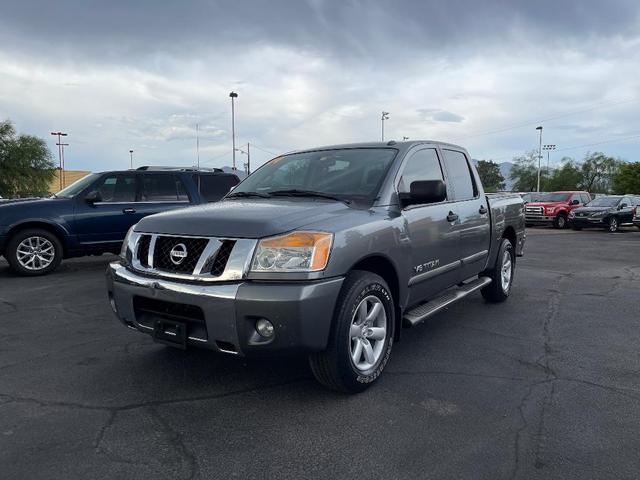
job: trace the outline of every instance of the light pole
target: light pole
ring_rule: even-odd
[[[199,148],[199,126],[200,125],[196,124],[196,146],[197,160],[197,164],[198,170],[200,167]]]
[[[231,99],[232,115],[232,138],[233,164],[232,166],[233,170],[236,170],[236,161],[235,154],[236,150],[235,143],[235,118],[234,99],[238,97],[238,94],[232,91],[229,95]]]
[[[541,163],[542,153],[541,155],[542,147],[542,133],[543,127],[539,126],[535,129],[539,131],[539,140],[538,161],[538,165],[537,186],[537,192],[540,192],[540,185],[541,167]]]
[[[130,156],[130,168],[133,169],[133,154],[134,150],[129,150]]]
[[[384,143],[384,122],[389,119],[389,112],[382,111],[381,120],[381,139]]]
[[[63,144],[61,140],[61,136],[66,136],[69,134],[58,131],[59,132],[51,132],[51,136],[58,136],[58,141],[56,144],[59,150],[59,169],[60,175],[59,177],[60,189],[64,188],[64,153],[63,155],[64,146],[68,146],[68,144]]]
[[[246,153],[244,150],[240,149],[235,149],[238,151],[242,154],[246,154],[247,156],[246,171],[247,175],[250,175],[250,145],[251,144],[247,143],[247,148]]]
[[[542,149],[547,152],[547,165],[546,172],[547,170],[547,175],[549,175],[550,157],[550,151],[557,149],[555,144],[545,144]]]

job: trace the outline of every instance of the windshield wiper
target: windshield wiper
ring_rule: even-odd
[[[315,191],[308,190],[294,189],[289,189],[287,190],[276,190],[269,193],[273,196],[289,196],[314,197],[327,199],[339,201],[349,205],[352,203],[351,201],[340,197]]]
[[[246,192],[241,191],[237,192],[233,192],[229,194],[228,194],[226,198],[245,198],[252,197],[269,198],[271,195],[267,193],[255,192]]]

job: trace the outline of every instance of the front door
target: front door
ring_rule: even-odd
[[[135,174],[131,173],[104,174],[87,193],[98,192],[98,200],[89,204],[84,198],[78,198],[75,215],[75,228],[79,242],[87,246],[94,245],[98,248],[110,246],[122,241],[129,228],[136,223],[135,212],[136,186]]]
[[[456,220],[451,218],[449,201],[444,201],[436,204],[412,205],[403,209],[402,213],[411,243],[411,259],[409,277],[409,306],[415,305],[429,299],[441,291],[457,283],[460,267],[459,244],[459,233],[455,228]],[[401,196],[408,193],[412,182],[427,180],[445,180],[437,150],[433,148],[423,148],[411,154],[404,164],[398,186],[398,192]]]
[[[161,172],[151,173],[139,174],[140,184],[140,195],[135,214],[138,220],[148,215],[174,209],[188,206],[190,203],[186,188],[179,176],[173,173]]]
[[[458,280],[462,281],[477,275],[484,267],[489,253],[491,232],[490,228],[489,207],[486,197],[479,192],[479,180],[474,175],[468,159],[462,151],[447,149],[443,149],[444,162],[447,173],[452,198],[451,209],[459,217],[453,228],[459,233],[459,247],[461,263],[460,275]]]

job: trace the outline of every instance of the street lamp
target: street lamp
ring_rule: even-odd
[[[133,169],[133,154],[134,150],[129,150],[130,156],[130,168]]]
[[[389,119],[389,112],[382,111],[381,120],[381,138],[384,143],[384,121]]]
[[[555,144],[545,144],[542,149],[543,151],[547,151],[547,176],[549,173],[549,168],[550,160],[549,162],[550,156],[550,151],[557,149]]]
[[[541,167],[541,163],[542,153],[541,155],[542,147],[542,133],[543,127],[539,126],[535,129],[539,131],[539,140],[538,161],[538,165],[537,186],[537,192],[540,192],[540,185]]]
[[[232,113],[232,135],[233,167],[232,165],[233,170],[236,170],[236,161],[235,154],[236,150],[235,143],[235,118],[234,99],[238,97],[238,94],[232,91],[229,95],[231,99]]]
[[[69,134],[58,131],[59,132],[51,132],[51,136],[58,136],[58,141],[56,144],[59,150],[59,164],[60,178],[59,176],[60,189],[64,188],[65,183],[64,176],[64,146],[68,146],[68,143],[62,143],[61,138],[62,136],[66,136]]]

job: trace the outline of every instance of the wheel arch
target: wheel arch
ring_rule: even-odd
[[[63,257],[67,255],[67,250],[68,246],[66,241],[68,233],[64,228],[56,224],[42,220],[27,220],[11,226],[7,232],[7,239],[11,238],[16,234],[21,231],[29,229],[41,229],[49,232],[56,236],[62,245],[63,249]]]
[[[351,266],[350,271],[357,270],[367,271],[378,275],[383,278],[388,285],[394,300],[395,317],[394,328],[394,340],[399,340],[402,323],[401,292],[400,280],[397,269],[393,262],[386,256],[382,254],[371,254],[360,259]]]

